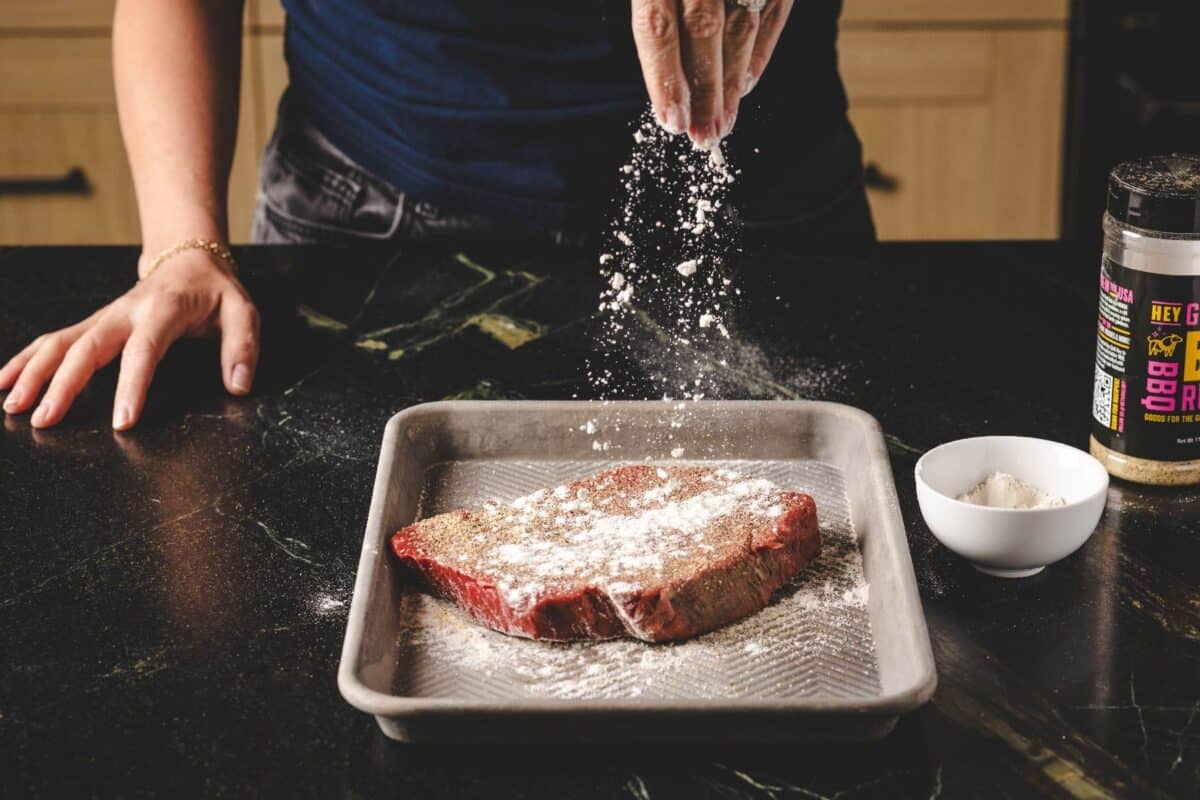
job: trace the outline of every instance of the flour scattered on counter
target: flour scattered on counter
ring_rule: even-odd
[[[324,594],[318,596],[315,603],[317,608],[320,612],[329,612],[339,610],[343,608],[347,605],[346,601]]]

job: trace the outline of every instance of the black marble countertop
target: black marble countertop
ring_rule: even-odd
[[[0,454],[0,794],[6,797],[133,794],[320,796],[812,798],[996,796],[1120,797],[1197,795],[1200,778],[1200,489],[1150,490],[1114,481],[1100,529],[1080,551],[1035,578],[1009,582],[982,576],[935,542],[917,511],[911,471],[920,452],[946,440],[984,433],[1027,434],[1086,444],[1092,375],[1097,253],[1062,244],[884,245],[870,259],[764,256],[743,265],[744,304],[736,326],[739,355],[719,377],[725,397],[829,399],[861,406],[879,418],[887,436],[941,681],[934,699],[880,742],[842,746],[444,747],[394,744],[336,692],[335,673],[384,422],[397,410],[420,401],[447,398],[559,398],[592,396],[582,366],[586,359],[613,359],[635,397],[663,358],[650,325],[629,329],[622,353],[592,354],[598,281],[589,256],[555,253],[246,249],[240,255],[265,319],[263,365],[250,398],[230,399],[220,387],[214,343],[190,342],[173,348],[157,376],[142,425],[123,435],[108,428],[115,371],[104,371],[59,428],[35,432],[25,416],[4,418]],[[134,251],[120,248],[32,248],[0,250],[0,352],[9,353],[43,330],[75,321],[122,290],[133,274]]]

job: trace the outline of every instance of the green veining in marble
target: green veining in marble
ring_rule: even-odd
[[[477,263],[466,254],[461,252],[454,255],[454,259],[459,263],[481,274],[489,281],[494,279],[496,274],[495,272]]]
[[[542,336],[546,327],[534,321],[514,318],[501,314],[486,312],[469,317],[460,329],[472,326],[476,327],[510,349],[514,350]]]
[[[460,254],[453,262],[481,275],[480,280],[432,305],[426,314],[419,319],[398,323],[366,333],[364,337],[384,343],[379,352],[387,351],[388,360],[398,361],[421,353],[471,329],[477,330],[510,350],[518,348],[545,335],[551,327],[538,321],[507,313],[508,306],[519,306],[522,299],[547,279],[524,272],[492,271]]]
[[[483,379],[471,387],[449,395],[442,399],[449,400],[488,400],[525,399],[520,393],[507,390],[502,384],[490,379]]]
[[[339,332],[347,330],[347,325],[339,320],[317,311],[309,306],[300,304],[297,308],[297,315],[311,327],[313,328],[330,330]]]
[[[885,433],[884,438],[888,448],[893,453],[899,455],[919,456],[923,455],[924,451],[905,442],[894,435]]]

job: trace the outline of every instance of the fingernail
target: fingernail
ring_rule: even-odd
[[[736,122],[737,116],[737,112],[736,109],[724,114],[723,123],[721,127],[720,138],[723,139],[730,134]]]
[[[720,141],[720,123],[715,121],[706,125],[694,128],[690,133],[694,147],[700,150],[709,151],[718,146]]]
[[[743,90],[743,96],[749,94],[755,87],[759,79],[751,72],[747,72]]]
[[[31,423],[35,426],[39,426],[43,424],[50,414],[51,408],[45,401],[37,407],[31,418]]]
[[[124,430],[129,426],[131,419],[131,413],[129,408],[125,405],[118,405],[114,410],[112,423],[112,427],[116,430]]]
[[[686,110],[681,106],[676,104],[669,107],[666,110],[664,119],[660,121],[663,128],[673,135],[677,135],[683,133],[688,127],[688,115]]]
[[[251,376],[249,368],[244,364],[236,364],[232,371],[231,378],[231,384],[234,389],[240,392],[248,392],[251,387]]]
[[[17,387],[10,392],[4,402],[3,407],[5,410],[11,412],[15,410],[22,400],[24,395],[23,389]]]

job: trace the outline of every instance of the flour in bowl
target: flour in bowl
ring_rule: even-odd
[[[1014,509],[1040,509],[1065,506],[1065,498],[1047,493],[1007,473],[996,472],[989,475],[981,482],[956,498],[962,502],[995,508]]]

